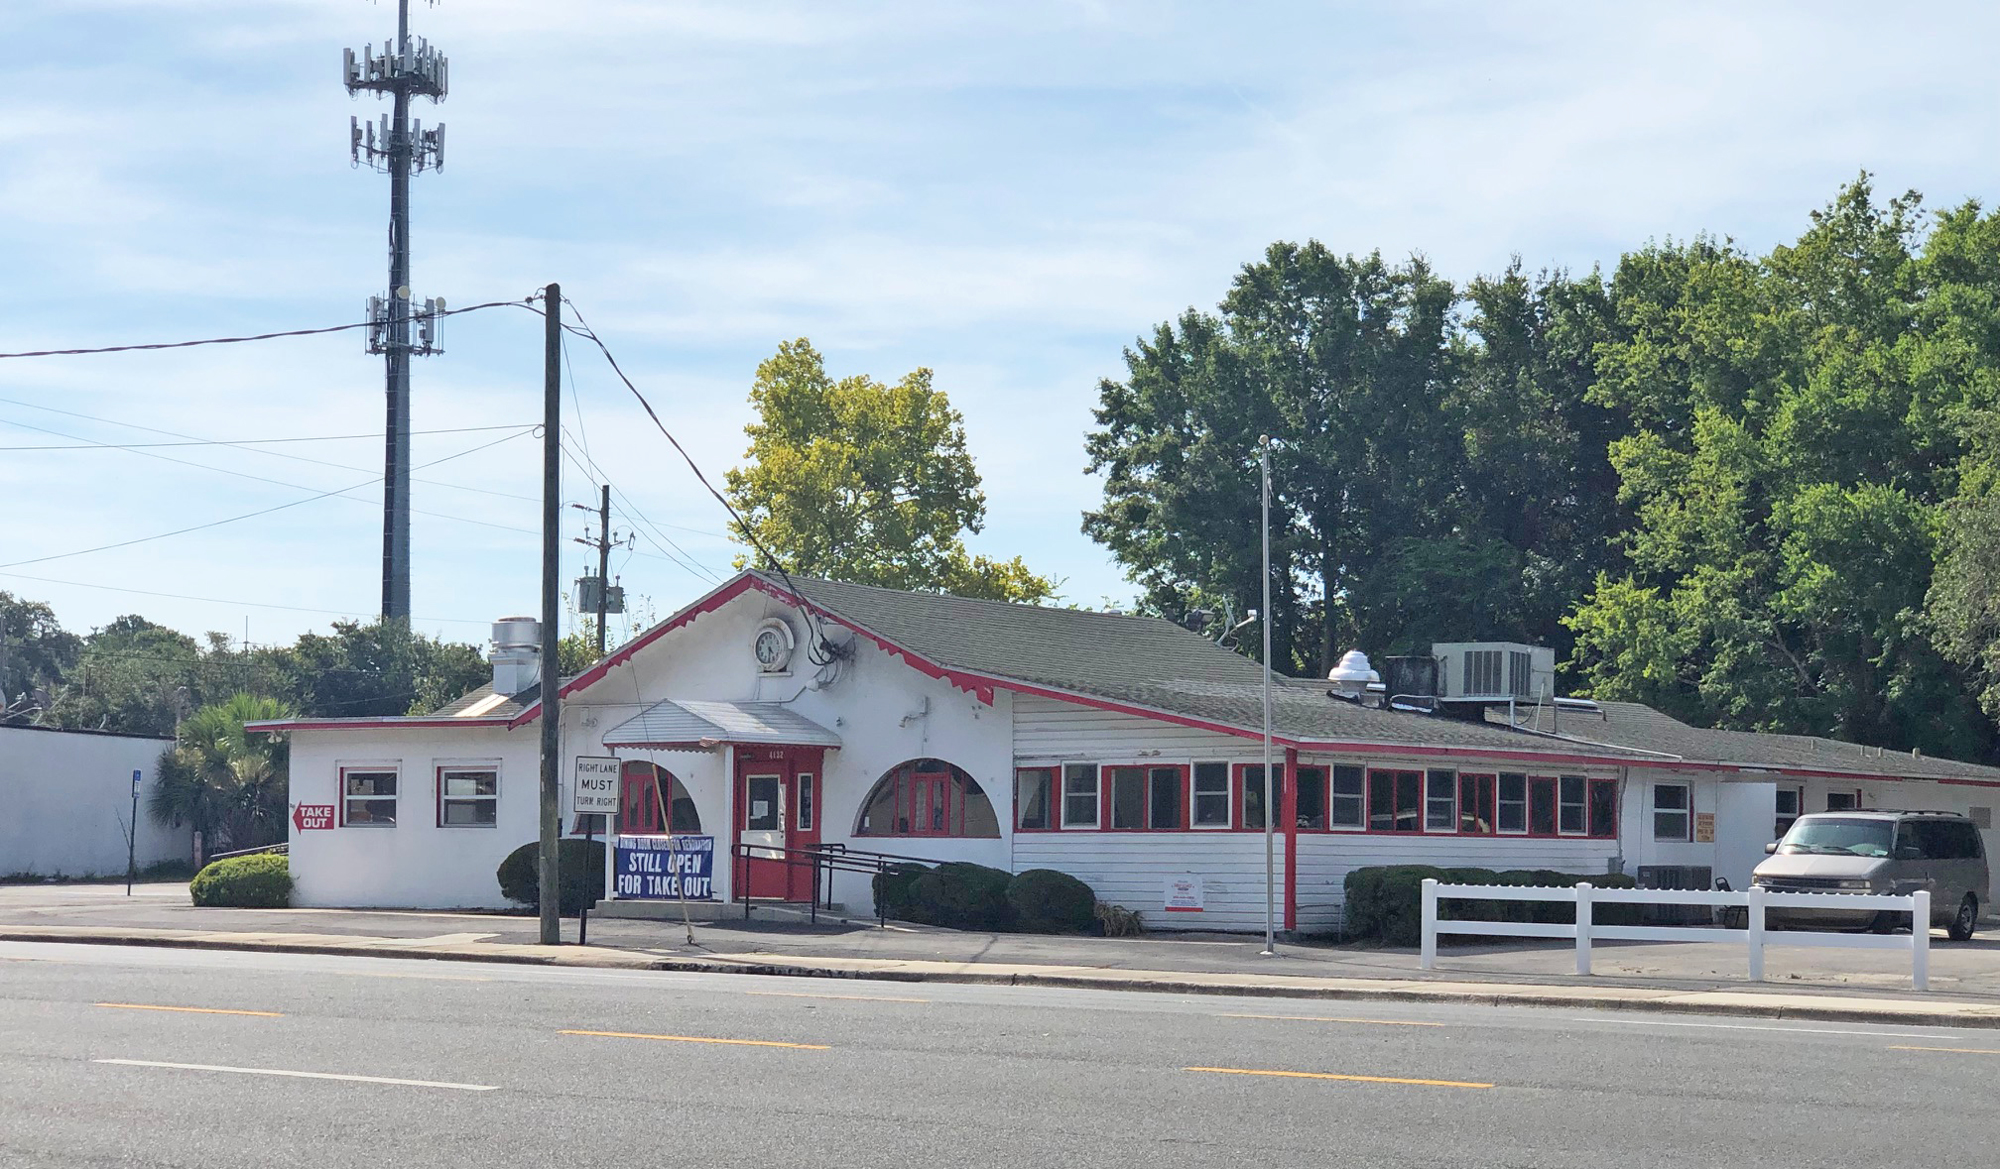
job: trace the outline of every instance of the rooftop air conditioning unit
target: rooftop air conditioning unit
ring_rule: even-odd
[[[1433,643],[1432,653],[1443,664],[1442,690],[1449,697],[1533,700],[1555,697],[1553,649],[1509,642],[1468,642],[1464,643]]]

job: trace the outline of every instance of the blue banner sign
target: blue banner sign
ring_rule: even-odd
[[[618,835],[615,846],[614,893],[617,900],[638,899],[706,901],[714,899],[713,880],[714,837],[710,836]]]

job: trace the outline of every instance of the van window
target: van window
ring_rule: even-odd
[[[1780,844],[1779,852],[1785,854],[1830,855],[1847,855],[1880,858],[1889,856],[1893,837],[1893,825],[1891,821],[1819,815],[1800,819]]]
[[[1979,859],[1983,852],[1977,831],[1970,823],[1952,820],[1911,820],[1904,823],[1904,829],[1911,834],[1926,859],[1945,860]]]

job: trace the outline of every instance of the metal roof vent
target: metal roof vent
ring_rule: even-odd
[[[1366,693],[1370,685],[1381,683],[1380,675],[1371,666],[1365,653],[1357,649],[1347,651],[1327,676],[1335,690],[1344,696],[1357,699]]]
[[[492,623],[491,637],[493,648],[488,657],[493,669],[493,689],[496,694],[512,696],[535,686],[541,680],[540,621],[527,617],[506,617]]]

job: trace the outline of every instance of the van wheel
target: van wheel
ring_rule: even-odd
[[[1876,914],[1869,928],[1872,933],[1883,935],[1889,934],[1906,924],[1904,916],[1891,911],[1881,911]]]
[[[1978,902],[1973,894],[1968,893],[1962,901],[1955,916],[1948,928],[1948,937],[1954,941],[1967,941],[1973,937],[1978,922]]]

